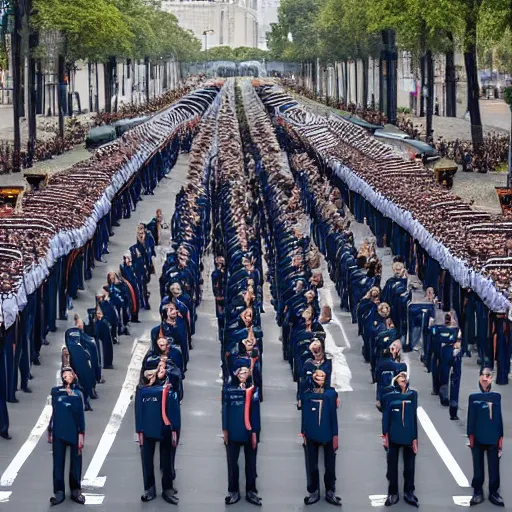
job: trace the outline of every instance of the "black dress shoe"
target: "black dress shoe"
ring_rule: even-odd
[[[85,497],[82,493],[81,490],[73,490],[71,496],[71,500],[78,504],[85,505],[86,501]]]
[[[4,431],[6,432],[0,432],[0,437],[4,439],[9,440],[13,438],[9,435],[8,431]]]
[[[21,388],[23,392],[28,393],[32,393],[32,390],[27,386]]]
[[[490,502],[496,506],[503,507],[505,506],[504,502],[502,498],[498,492],[497,492],[490,494],[488,498]]]
[[[246,501],[252,504],[257,506],[261,506],[262,505],[262,501],[260,497],[253,491],[251,491],[247,493],[246,497]]]
[[[107,365],[102,368],[106,370],[110,370],[114,369],[114,366],[113,365]]]
[[[179,499],[175,494],[172,489],[171,490],[167,490],[162,493],[163,500],[170,504],[176,505],[179,503]]]
[[[318,490],[314,492],[309,494],[309,496],[305,497],[304,500],[305,505],[311,505],[316,503],[319,501],[320,497],[319,491]]]
[[[433,396],[437,396],[439,393],[435,391],[431,391],[431,395]]]
[[[418,500],[416,496],[411,492],[412,493],[408,493],[404,494],[404,501],[410,505],[415,507],[418,508],[419,506]]]
[[[388,507],[395,505],[399,500],[399,496],[396,494],[392,494],[394,495],[388,495],[388,496],[385,502],[385,506]]]
[[[483,494],[477,494],[475,493],[472,497],[470,501],[470,506],[475,506],[480,504],[484,501],[484,497]]]
[[[330,490],[331,491],[327,491],[325,499],[327,502],[335,506],[341,507],[342,505],[341,498],[335,495],[334,491]]]
[[[225,498],[225,504],[227,505],[231,505],[236,503],[240,501],[241,497],[239,492],[230,492]]]
[[[451,415],[450,420],[454,421],[459,420],[459,417],[457,416],[452,416]]]
[[[39,357],[36,357],[35,359],[34,357],[33,364],[36,366],[40,366],[41,364]]]
[[[50,498],[50,502],[51,506],[59,505],[60,504],[64,502],[65,498],[65,493],[62,491],[58,491],[55,495],[54,497]]]
[[[156,497],[156,490],[154,486],[149,489],[150,490],[145,491],[145,494],[141,496],[141,501],[144,502],[148,502],[154,500]]]
[[[93,411],[92,406],[91,408],[90,404],[86,404],[84,408],[84,411],[91,412]]]

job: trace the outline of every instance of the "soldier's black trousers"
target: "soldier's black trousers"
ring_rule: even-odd
[[[483,445],[476,442],[474,448],[472,448],[472,452],[474,475],[472,483],[475,493],[482,494],[485,476],[484,465],[484,454],[487,450],[487,456],[489,480],[489,493],[491,494],[498,491],[500,486],[499,461],[497,445]]]
[[[323,447],[324,453],[325,470],[324,479],[324,483],[326,491],[335,491],[336,473],[335,463],[336,459],[336,454],[334,450],[332,442],[322,444],[311,440],[307,440],[304,446],[307,478],[307,492],[312,493],[319,490],[320,482],[318,462],[320,447]]]
[[[54,494],[60,491],[65,492],[65,464],[67,447],[69,446],[70,452],[69,484],[71,491],[81,489],[82,459],[82,455],[78,455],[78,444],[71,444],[60,439],[53,438],[53,478]]]
[[[244,451],[245,463],[246,489],[246,493],[251,492],[256,492],[256,480],[257,474],[256,469],[257,451],[252,448],[251,442],[243,443],[228,441],[228,445],[226,447],[228,471],[228,492],[239,492],[239,468],[238,461],[241,447],[243,447]]]
[[[404,493],[414,492],[415,488],[414,484],[415,462],[415,455],[411,446],[400,445],[390,442],[387,455],[387,478],[389,482],[388,491],[388,495],[393,495],[398,494],[398,466],[400,449],[403,448],[404,473]]]
[[[164,438],[161,440],[150,438],[144,436],[143,445],[141,450],[144,488],[147,491],[155,486],[154,461],[154,456],[156,445],[159,442],[160,456],[160,467],[162,474],[162,491],[173,489],[173,481],[175,478],[175,459],[176,449],[172,445],[172,432],[166,432]]]

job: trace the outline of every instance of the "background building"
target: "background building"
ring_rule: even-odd
[[[259,23],[260,15],[258,8],[258,3],[264,0],[164,0],[162,6],[164,10],[170,11],[177,16],[180,26],[193,32],[202,42],[204,51],[206,38],[202,35],[204,31],[213,30],[214,34],[208,34],[207,39],[208,49],[215,46],[246,47],[257,47],[261,44]]]

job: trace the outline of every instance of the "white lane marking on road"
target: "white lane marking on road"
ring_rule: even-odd
[[[352,376],[347,360],[343,352],[345,348],[350,348],[350,344],[341,323],[335,317],[333,312],[333,320],[340,326],[345,342],[345,347],[341,347],[337,346],[330,331],[329,324],[325,325],[326,338],[325,343],[325,351],[332,356],[333,371],[331,385],[339,392],[354,391],[350,384]],[[332,308],[332,296],[330,291],[325,287],[320,289],[320,296],[321,302],[327,303]]]
[[[0,503],[4,503],[9,501],[9,498],[12,493],[12,491],[0,491]]]
[[[104,499],[105,495],[100,494],[82,493],[85,498],[85,505],[99,505],[103,504]]]
[[[135,388],[138,382],[143,359],[148,349],[148,342],[139,341],[129,364],[125,380],[122,386],[121,391],[110,418],[83,479],[82,485],[86,488],[100,488],[105,485],[106,477],[98,477],[99,473],[110,450],[113,444],[129,405],[135,392]]]
[[[35,425],[31,431],[27,439],[15,456],[0,478],[0,486],[7,487],[12,486],[22,467],[38,443],[39,440],[48,427],[52,413],[51,396],[47,396],[47,402],[40,415]],[[60,375],[60,368],[56,373],[56,385],[61,384]]]
[[[453,496],[453,500],[455,504],[461,506],[466,507],[470,507],[470,501],[472,496]]]
[[[370,495],[369,497],[372,507],[383,507],[387,498],[387,495]]]
[[[446,445],[423,407],[419,406],[417,412],[418,418],[423,428],[439,455],[454,478],[457,484],[461,487],[470,487],[469,481]]]
[[[340,328],[345,344],[345,345],[349,350],[351,347],[351,345],[342,323],[337,317],[334,311],[334,304],[331,292],[327,285],[320,289],[320,298],[323,298],[327,305],[331,308],[332,316],[332,321],[337,324]]]

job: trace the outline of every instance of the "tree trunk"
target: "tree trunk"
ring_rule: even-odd
[[[148,57],[146,57],[145,60],[145,76],[146,102],[149,103],[150,99],[150,61]]]
[[[426,142],[428,143],[433,132],[433,117],[434,95],[434,74],[432,53],[431,50],[427,50],[425,57],[425,63],[427,79],[426,116]]]
[[[355,59],[354,62],[355,82],[355,102],[356,108],[358,105],[359,96],[358,93],[358,86],[359,82],[358,77],[358,59]]]
[[[89,60],[88,63],[88,81],[89,101],[89,112],[93,112],[93,102],[92,81],[92,64]]]
[[[468,83],[468,104],[470,117],[472,142],[475,153],[479,153],[483,142],[483,130],[480,113],[479,102],[479,97],[478,74],[476,58],[476,44],[472,46],[467,46],[464,55],[466,71]]]
[[[470,116],[472,141],[474,153],[479,154],[483,143],[483,131],[480,113],[479,102],[479,93],[477,59],[477,28],[479,12],[483,0],[469,0],[469,8],[466,17],[466,23],[464,37],[464,58],[467,77],[468,95],[468,109]]]
[[[362,72],[363,70],[362,79],[362,107],[367,109],[368,105],[369,78],[368,76],[369,68],[369,61],[368,57],[362,58]]]
[[[99,79],[98,64],[96,61],[95,66],[95,112],[99,112]]]
[[[66,97],[65,68],[65,59],[64,55],[58,55],[58,88],[57,101],[59,121],[59,135],[62,139],[64,136],[64,113],[66,106]]]
[[[13,112],[14,144],[12,172],[20,172],[21,168],[20,156],[21,144],[20,121],[19,122],[20,112],[21,84],[21,15],[18,1],[15,1],[13,6],[14,8],[14,29],[11,37],[12,45],[12,58],[13,68],[12,72],[13,80]]]
[[[344,99],[345,105],[347,105],[348,107],[349,101],[349,92],[348,71],[348,62],[346,59],[344,62],[344,69],[345,67],[344,76]]]
[[[39,35],[38,30],[29,34],[29,55],[28,78],[29,91],[28,104],[28,124],[29,132],[28,155],[28,163],[31,167],[34,158],[37,134],[37,123],[36,119],[37,111],[37,100],[36,77],[36,61],[33,54],[39,43]]]
[[[335,90],[336,106],[337,108],[340,100],[339,86],[340,84],[339,75],[339,64],[336,60],[335,63],[334,69],[335,73]]]
[[[456,71],[455,64],[454,49],[452,48],[446,52],[445,74],[446,82],[446,111],[445,115],[448,117],[456,117]],[[453,34],[449,32],[448,37],[453,44]]]
[[[116,62],[116,57],[109,57],[106,63],[105,62],[103,67],[104,71],[104,81],[105,103],[105,112],[110,113],[112,112],[112,97],[114,94],[114,84],[113,82],[114,78],[113,73]]]

